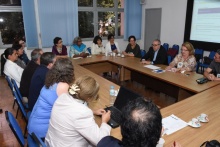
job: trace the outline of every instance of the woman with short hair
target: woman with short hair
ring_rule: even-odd
[[[63,45],[63,43],[62,38],[58,37],[55,37],[53,41],[54,45],[52,48],[52,52],[58,56],[67,56],[67,49],[65,45]]]
[[[99,36],[95,36],[94,40],[93,38],[93,43],[91,49],[91,54],[94,55],[101,54],[105,53],[105,51],[104,47],[102,43],[102,38]]]
[[[73,43],[70,47],[69,56],[74,58],[76,57],[80,57],[84,58],[88,56],[89,54],[87,50],[86,45],[82,43],[82,39],[79,37],[75,37],[73,41]]]

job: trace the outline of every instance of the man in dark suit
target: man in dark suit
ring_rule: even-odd
[[[151,46],[148,51],[142,59],[141,62],[144,64],[163,64],[167,65],[167,52],[165,48],[161,45],[161,41],[159,39],[155,39],[152,44],[152,48]],[[143,60],[144,59],[146,60]]]

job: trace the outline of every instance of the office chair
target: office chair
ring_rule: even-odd
[[[39,147],[46,147],[46,145],[38,135],[33,132],[32,131],[31,136],[35,142],[38,146]]]
[[[91,47],[88,47],[87,50],[91,56]]]
[[[22,133],[22,131],[18,123],[12,113],[8,111],[5,111],[5,116],[10,128],[15,136],[21,147],[24,147],[25,145],[25,139]],[[31,147],[37,147],[37,146],[29,134],[27,138],[28,146]]]
[[[169,44],[168,43],[164,43],[163,46],[166,50],[167,52],[169,48]]]
[[[203,60],[203,56],[204,50],[202,49],[195,49],[195,56],[197,64],[196,67],[196,73],[199,73],[199,67],[201,63],[202,58]]]
[[[11,89],[12,94],[13,96],[13,85],[9,77],[6,75],[5,78],[7,82],[10,89]],[[14,98],[13,109],[14,109],[15,104],[15,100]],[[18,109],[17,110],[18,112]]]
[[[203,74],[204,73],[204,69],[207,68],[208,68],[209,64],[204,63],[200,63],[198,69],[198,71],[200,67],[201,69],[201,73]],[[208,57],[209,57],[209,59],[213,60],[216,52],[215,51],[211,51]]]
[[[146,51],[142,49],[141,50],[141,57],[143,58],[146,53]]]

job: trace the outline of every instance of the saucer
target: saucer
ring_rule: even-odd
[[[201,122],[206,123],[210,121],[208,119],[206,120],[201,119],[201,116],[198,116],[197,119]]]
[[[189,120],[188,125],[192,127],[197,128],[201,127],[201,126],[200,122],[198,125],[193,125],[191,120],[190,122]]]

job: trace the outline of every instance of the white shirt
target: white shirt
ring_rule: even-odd
[[[20,87],[20,83],[22,74],[24,69],[19,66],[15,63],[10,60],[7,59],[7,60],[4,66],[4,73],[11,78],[15,80],[18,87]]]
[[[108,53],[112,52],[111,47],[111,45],[109,41],[106,43],[105,49],[105,53],[107,56]],[[118,52],[120,52],[120,50],[117,42],[114,42],[114,43],[116,47]]]
[[[108,124],[104,123],[101,124],[100,129],[96,122],[95,122],[92,110],[87,107],[88,106],[82,103],[84,102],[77,99],[74,99],[73,97],[66,93],[61,95],[60,95],[54,104],[51,115],[49,127],[45,140],[46,145],[48,146],[55,147],[81,147],[96,146],[99,141],[104,137],[110,135],[110,132],[111,128]]]
[[[105,53],[105,51],[104,46],[100,47],[99,48],[98,44],[94,44],[93,42],[91,49],[91,51],[92,55],[99,54],[101,53],[99,52]]]

